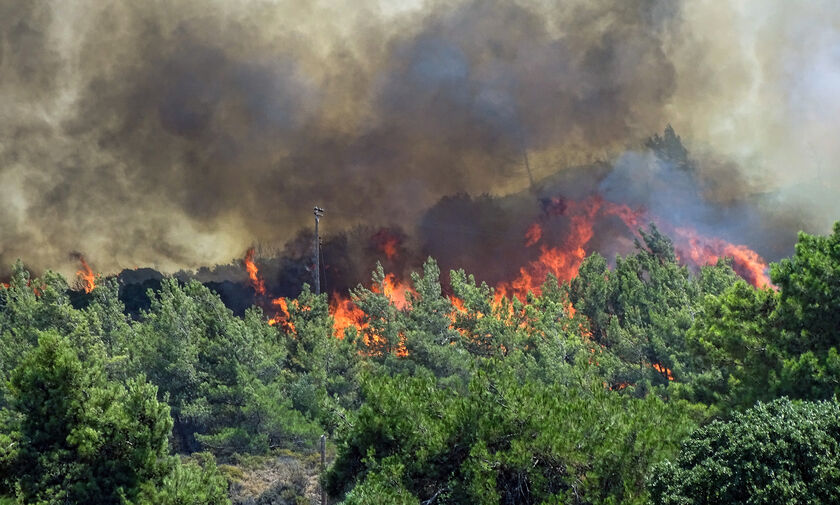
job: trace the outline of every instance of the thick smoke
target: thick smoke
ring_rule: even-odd
[[[837,120],[837,14],[828,0],[797,7],[784,1],[739,3],[737,8],[716,1],[678,2],[667,0],[579,0],[567,2],[447,1],[399,5],[379,1],[327,2],[272,1],[204,2],[0,0],[0,264],[8,265],[18,256],[37,269],[49,267],[72,273],[67,252],[81,250],[94,268],[108,272],[145,265],[168,271],[232,260],[251,243],[283,244],[309,223],[312,205],[326,206],[328,230],[395,225],[409,231],[437,226],[429,217],[449,205],[457,208],[457,195],[512,195],[572,167],[615,165],[615,176],[568,183],[619,194],[616,201],[642,200],[641,188],[609,181],[636,180],[636,167],[655,179],[643,154],[632,154],[652,134],[671,121],[700,156],[696,170],[706,182],[703,208],[682,210],[703,213],[720,201],[731,209],[748,208],[752,221],[822,229],[837,216],[837,146],[826,127]],[[507,218],[518,236],[521,221],[539,210]],[[728,225],[726,213],[706,218],[710,227]],[[778,236],[753,236],[759,245]],[[488,223],[505,235],[504,223]]]

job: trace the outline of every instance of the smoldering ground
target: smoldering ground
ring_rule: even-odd
[[[631,181],[656,176],[634,152],[670,121],[682,133],[697,162],[698,197],[704,209],[718,206],[749,211],[697,216],[705,227],[729,234],[734,215],[748,214],[758,228],[738,222],[735,227],[786,232],[748,237],[767,251],[789,248],[791,231],[801,227],[821,231],[840,213],[831,188],[837,188],[836,149],[824,132],[840,115],[827,115],[838,89],[830,85],[840,72],[835,47],[840,16],[827,0],[800,9],[782,1],[751,1],[732,6],[710,1],[614,0],[553,2],[443,1],[408,3],[262,1],[0,1],[0,265],[22,258],[35,269],[55,268],[72,273],[69,251],[82,251],[94,267],[105,272],[143,265],[169,271],[231,260],[253,242],[283,244],[309,222],[312,205],[326,206],[330,230],[394,224],[411,233],[428,218],[427,210],[449,194],[509,196],[540,182],[570,169],[605,162]],[[635,186],[609,185],[600,188],[618,200],[668,202]],[[565,188],[590,187],[588,170],[577,170],[582,182],[569,181]]]

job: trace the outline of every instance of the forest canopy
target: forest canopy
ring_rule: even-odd
[[[230,474],[219,470],[244,456],[313,451],[322,432],[328,434],[334,457],[321,482],[333,501],[346,503],[503,504],[573,503],[578,504],[837,503],[840,486],[840,417],[836,398],[840,385],[840,222],[827,237],[801,233],[794,255],[770,267],[771,286],[758,289],[741,280],[725,259],[695,271],[679,264],[670,239],[653,227],[639,234],[635,252],[612,262],[596,253],[587,257],[570,283],[549,276],[539,290],[523,299],[502,297],[464,271],[452,271],[445,286],[433,258],[413,275],[403,304],[388,296],[386,272],[378,267],[370,285],[352,289],[352,299],[363,318],[338,335],[327,295],[316,295],[306,286],[298,298],[288,300],[282,324],[273,324],[258,306],[237,317],[213,290],[198,282],[165,278],[157,291],[148,291],[149,307],[132,315],[120,299],[120,286],[114,278],[99,282],[81,304],[65,279],[51,271],[34,278],[19,261],[8,284],[0,286],[0,503],[229,503]]]

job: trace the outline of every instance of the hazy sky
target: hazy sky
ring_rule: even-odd
[[[649,136],[672,123],[699,163],[700,173],[717,184],[711,201],[760,201],[768,216],[787,214],[808,230],[824,232],[840,215],[840,144],[835,140],[840,120],[840,12],[835,1],[721,0],[420,1],[249,1],[0,0],[0,261],[5,266],[20,257],[37,269],[50,267],[69,273],[76,267],[69,254],[80,250],[102,271],[146,265],[168,270],[229,261],[254,242],[281,244],[309,219],[313,203],[328,207],[327,226],[334,230],[359,223],[410,224],[445,194],[509,193],[527,188],[522,156],[526,151],[537,179],[595,160],[625,163]]]

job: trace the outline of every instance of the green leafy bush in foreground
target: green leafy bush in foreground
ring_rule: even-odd
[[[793,504],[825,505],[840,503],[840,405],[836,402],[792,402],[785,398],[766,404],[760,404],[727,422],[715,422],[697,431],[686,441],[676,461],[666,461],[653,469],[650,485],[652,504],[657,505],[703,505],[722,504],[764,505]]]
[[[220,477],[211,461],[206,460],[203,469],[194,464],[182,465],[178,459],[169,455],[168,439],[172,425],[168,407],[156,400],[156,389],[141,376],[122,384],[107,379],[101,361],[91,356],[84,364],[66,339],[53,332],[45,332],[39,336],[37,345],[12,372],[9,390],[9,403],[2,415],[4,423],[0,473],[6,493],[12,493],[25,503],[51,504],[68,503],[116,504],[137,499],[139,503],[168,503],[165,498],[202,488],[204,495],[192,495],[189,504],[226,504],[226,482]]]

